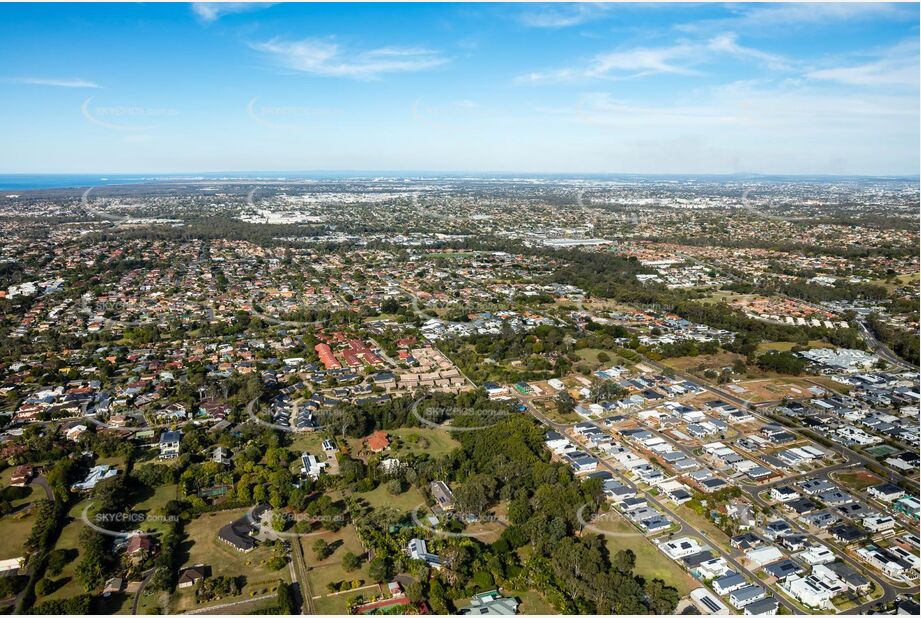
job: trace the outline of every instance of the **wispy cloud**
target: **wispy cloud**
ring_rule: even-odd
[[[916,39],[903,44],[895,46],[881,52],[874,58],[867,61],[811,70],[805,73],[806,78],[830,81],[852,86],[905,86],[917,88],[919,81],[919,46]]]
[[[420,71],[444,64],[448,60],[435,51],[416,47],[385,47],[357,52],[346,50],[336,43],[314,39],[291,41],[273,39],[266,42],[250,44],[252,48],[272,58],[277,64],[291,70],[319,75],[360,79],[373,79],[387,73],[398,73]]]
[[[33,77],[23,77],[21,78],[14,78],[7,81],[20,84],[69,88],[102,88],[97,83],[78,78],[72,79],[39,78]]]
[[[694,92],[693,96],[686,93],[676,102],[651,104],[616,98],[608,93],[589,93],[582,96],[576,108],[553,111],[583,123],[640,130],[651,127],[690,132],[699,131],[707,127],[734,126],[739,128],[789,131],[798,130],[823,131],[829,134],[844,131],[871,132],[870,126],[898,126],[899,122],[912,122],[917,126],[917,98],[912,96],[868,95],[861,93],[843,94],[785,83],[778,84],[741,81]]]
[[[745,32],[750,30],[763,31],[769,28],[797,28],[818,24],[871,19],[896,19],[911,18],[912,6],[878,2],[811,2],[785,2],[772,4],[739,4],[730,6],[732,14],[727,17],[696,21],[679,25],[677,29],[688,32],[701,32],[727,29]]]
[[[231,2],[217,3],[193,2],[191,8],[198,18],[204,22],[209,23],[216,21],[225,15],[254,11],[271,6],[275,3],[263,2]]]
[[[789,64],[783,57],[740,45],[734,33],[723,33],[703,41],[684,41],[668,46],[619,49],[597,55],[584,66],[559,69],[543,72],[532,72],[518,78],[518,82],[541,82],[562,81],[580,78],[627,79],[656,74],[694,75],[701,73],[697,67],[721,56],[752,60],[776,70],[787,69]]]
[[[611,11],[612,5],[596,3],[587,3],[583,4],[557,4],[541,5],[529,8],[518,15],[518,20],[526,26],[538,28],[564,28],[583,24],[603,17]]]

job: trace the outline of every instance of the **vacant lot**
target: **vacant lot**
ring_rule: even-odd
[[[660,578],[667,584],[675,587],[682,597],[698,586],[694,579],[686,573],[674,562],[669,559],[631,524],[612,510],[608,515],[602,518],[592,525],[606,532],[616,533],[623,536],[604,536],[605,542],[612,556],[621,550],[632,550],[636,557],[635,573],[649,580]]]
[[[363,499],[376,509],[387,507],[391,507],[399,510],[405,513],[410,512],[420,505],[425,506],[425,500],[421,492],[417,487],[413,486],[403,493],[396,495],[391,495],[387,490],[386,483],[385,482],[372,491],[352,494],[356,498]]]
[[[607,350],[592,348],[586,348],[575,351],[581,360],[576,367],[584,366],[593,371],[603,368],[607,368],[615,364],[622,364],[624,361],[613,352]],[[606,355],[599,358],[601,354]],[[607,360],[604,360],[606,356]]]
[[[391,440],[398,439],[391,447],[392,455],[398,458],[403,454],[420,454],[425,453],[434,458],[440,457],[453,451],[459,444],[447,430],[432,428],[402,428],[391,431]]]
[[[872,486],[883,483],[882,479],[875,475],[868,472],[860,471],[855,472],[840,472],[831,474],[835,479],[850,489],[859,491]]]
[[[758,345],[757,350],[758,354],[770,351],[789,351],[795,346],[800,345],[793,342],[779,341],[773,341],[771,342],[764,342]],[[812,348],[825,348],[834,347],[834,346],[826,342],[818,340],[810,340],[805,347]]]
[[[326,436],[321,432],[315,431],[311,432],[296,433],[292,443],[288,448],[293,451],[299,454],[305,451],[315,455],[319,454],[322,449],[322,443]]]
[[[661,362],[665,365],[680,371],[689,372],[698,372],[708,369],[714,369],[718,371],[725,367],[732,367],[734,363],[738,358],[744,361],[745,357],[736,353],[726,352],[715,354],[703,354],[696,356],[687,356],[664,359]]]
[[[362,556],[364,551],[353,526],[348,525],[335,532],[326,532],[322,534],[299,539],[308,571],[307,575],[313,596],[321,596],[315,600],[318,613],[346,613],[347,602],[352,596],[363,593],[367,597],[379,593],[377,588],[364,591],[348,592],[332,596],[328,586],[332,582],[363,580],[362,586],[373,584],[367,573],[367,561],[363,562],[358,570],[349,573],[342,567],[342,557],[348,552]],[[317,539],[322,539],[334,548],[332,554],[321,560],[315,554],[313,546]]]

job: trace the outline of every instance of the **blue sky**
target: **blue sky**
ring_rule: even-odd
[[[3,125],[0,173],[382,170],[673,173],[917,174],[919,165],[919,10],[917,4],[718,4],[690,5],[506,4],[303,5],[230,3],[225,5],[173,4],[0,5],[0,116]]]

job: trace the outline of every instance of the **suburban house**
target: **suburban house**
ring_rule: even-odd
[[[177,431],[164,431],[161,435],[159,441],[160,455],[158,456],[162,459],[169,459],[177,457],[179,455],[179,451],[181,438],[181,432]]]
[[[32,480],[34,473],[34,469],[32,465],[28,464],[23,464],[14,469],[10,478],[10,485],[17,487],[24,487]]]
[[[381,431],[376,431],[366,439],[366,443],[369,450],[374,453],[379,453],[390,447],[390,441],[387,432]]]
[[[90,470],[86,478],[82,481],[72,485],[72,490],[77,491],[91,491],[101,481],[116,476],[118,472],[117,469],[106,464],[102,464],[94,467]]]
[[[198,564],[186,568],[180,571],[177,586],[180,589],[191,587],[204,579],[206,570],[207,567],[203,564]]]
[[[427,546],[424,539],[414,538],[409,541],[407,548],[407,552],[410,558],[416,560],[422,560],[429,566],[436,569],[441,569],[440,558],[436,555],[428,552]]]
[[[492,590],[474,595],[471,599],[471,606],[462,608],[458,611],[458,615],[516,615],[519,602],[515,597],[504,597],[496,590]]]
[[[435,500],[437,507],[446,512],[454,510],[454,496],[447,484],[442,481],[439,480],[431,482],[430,489],[432,496]]]

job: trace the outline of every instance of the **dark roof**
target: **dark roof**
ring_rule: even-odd
[[[713,553],[708,550],[705,550],[700,552],[686,556],[681,559],[690,569],[698,566],[702,563],[714,559]]]
[[[224,526],[219,530],[218,535],[219,539],[233,546],[239,550],[244,551],[252,550],[255,546],[255,542],[249,535],[251,528],[249,524],[244,520],[238,520]]]
[[[160,437],[160,443],[177,442],[181,440],[181,432],[177,431],[164,431]]]
[[[773,597],[767,597],[754,602],[753,602],[745,606],[744,610],[746,614],[752,615],[756,615],[776,612],[778,605],[777,599]]]

